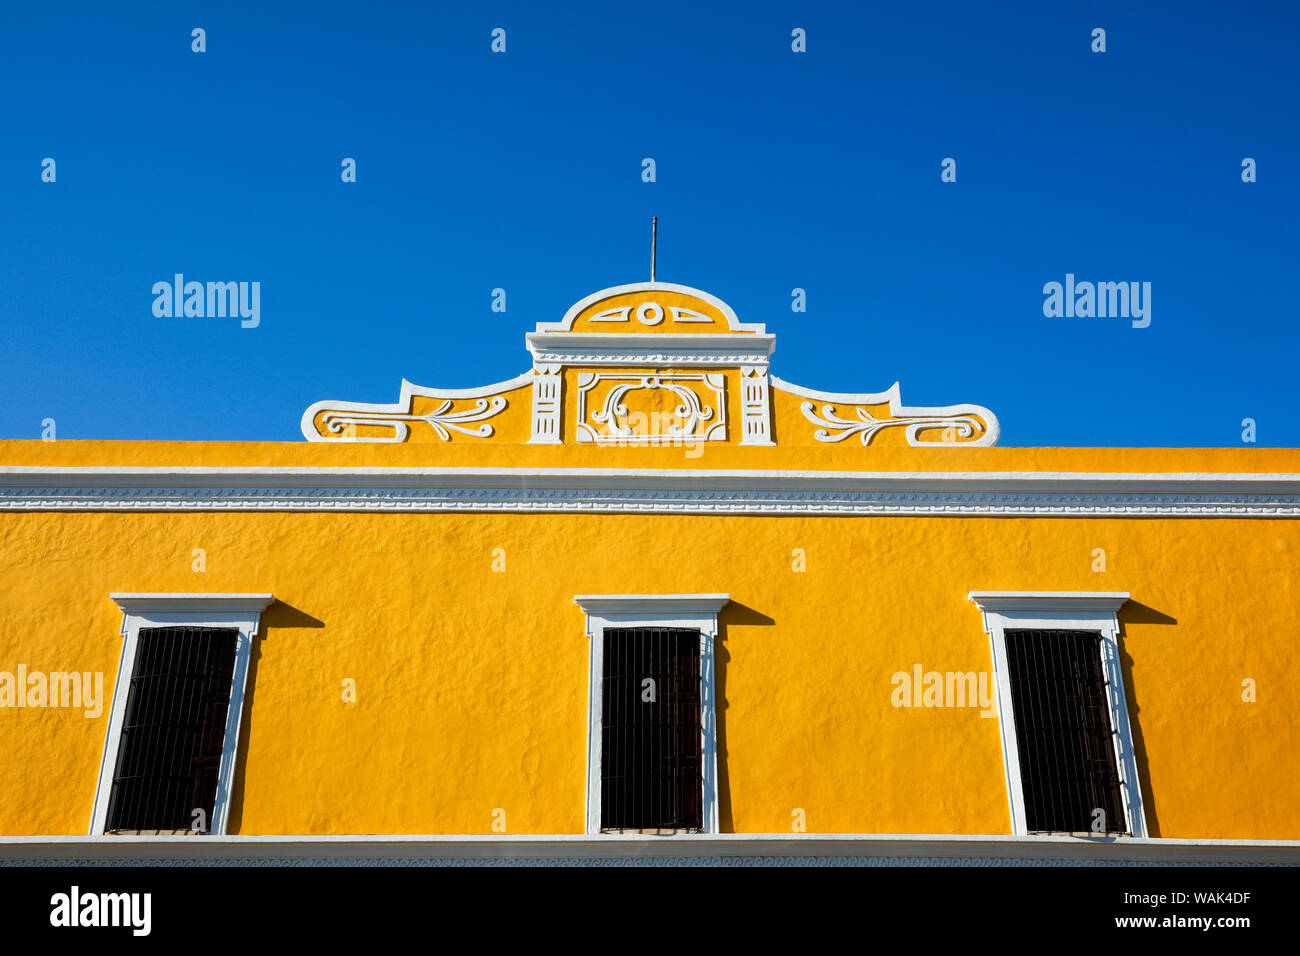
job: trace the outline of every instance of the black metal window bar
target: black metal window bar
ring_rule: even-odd
[[[601,831],[697,832],[702,830],[702,800],[700,632],[692,628],[605,628],[603,635],[601,788]]]
[[[195,809],[204,810],[205,829],[210,830],[231,691],[238,630],[200,627],[158,627],[139,630],[137,653],[126,704],[119,752],[108,808],[105,832],[138,831],[184,831],[196,828]]]
[[[1035,832],[1128,832],[1117,767],[1106,680],[1101,662],[1100,633],[1083,631],[1007,630],[1005,634],[1012,703],[1014,709],[1027,830]],[[1098,822],[1097,809],[1105,815]]]

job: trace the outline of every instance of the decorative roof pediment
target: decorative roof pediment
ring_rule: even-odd
[[[303,412],[302,431],[307,440],[352,442],[489,441],[499,444],[584,444],[633,447],[717,443],[775,445],[778,420],[782,444],[836,444],[855,437],[864,446],[901,440],[911,445],[994,445],[1000,428],[994,415],[982,406],[905,407],[897,384],[877,393],[829,393],[794,386],[768,373],[776,338],[761,324],[743,323],[725,302],[701,290],[669,283],[649,282],[610,287],[576,302],[558,322],[541,322],[525,337],[534,367],[516,378],[475,389],[440,389],[417,386],[404,380],[396,404],[319,401]]]
[[[728,304],[708,293],[690,287],[667,283],[648,282],[612,287],[593,294],[574,304],[558,323],[538,323],[536,333],[618,333],[651,334],[659,333],[698,334],[723,333],[764,334],[765,325],[742,323]]]
[[[705,292],[681,285],[654,282],[619,286],[597,292],[575,304],[558,323],[538,323],[535,331],[527,334],[526,343],[537,364],[646,364],[684,366],[766,365],[775,345],[775,336],[766,333],[764,325],[742,323],[728,304]]]

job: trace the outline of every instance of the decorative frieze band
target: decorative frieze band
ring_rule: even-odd
[[[43,468],[11,466],[0,468],[0,511],[176,511],[549,512],[822,515],[984,515],[989,516],[1300,517],[1300,474],[1171,475],[1167,474],[787,472],[700,470],[446,468]]]
[[[741,365],[768,366],[775,342],[774,335],[650,334],[626,334],[608,333],[594,334],[533,332],[526,335],[527,346],[536,364],[585,365],[713,367]]]

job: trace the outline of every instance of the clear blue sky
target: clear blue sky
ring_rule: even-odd
[[[1300,3],[694,3],[127,4],[9,3],[0,21],[0,438],[39,438],[42,418],[55,418],[59,438],[300,440],[299,415],[316,399],[394,402],[403,376],[422,386],[468,387],[507,379],[529,367],[523,333],[599,288],[648,278],[648,217],[660,216],[659,279],[705,288],[777,335],[776,375],[819,390],[876,391],[900,379],[907,404],[981,403],[998,413],[1005,445],[1240,446],[1243,417],[1257,420],[1259,445],[1300,446],[1296,366],[1300,132]],[[236,319],[155,318],[151,285],[180,271],[189,279],[261,282],[261,326],[243,330]],[[1126,319],[1045,318],[1042,285],[1070,272],[1080,280],[1152,282],[1151,327],[1135,330]],[[357,159],[358,182],[340,182],[342,157]],[[957,159],[957,183],[940,183],[942,158]],[[507,29],[507,53],[489,51],[492,28]],[[191,28],[207,30],[207,53],[191,53]],[[1258,161],[1258,183],[1241,182],[1242,158]],[[808,312],[790,311],[792,288],[807,289]],[[1107,30],[1107,53],[1090,52],[1092,28]],[[507,289],[507,312],[490,311],[492,288]],[[807,53],[791,52],[792,28],[807,30]],[[641,182],[642,158],[657,160],[657,183]],[[42,158],[55,158],[57,182],[41,182]]]

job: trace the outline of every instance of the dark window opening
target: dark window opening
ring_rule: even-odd
[[[154,831],[190,831],[201,825],[210,832],[220,763],[223,748],[239,630],[196,627],[141,628],[126,704],[120,744],[107,813],[105,832]],[[195,809],[204,811],[196,820]]]
[[[603,635],[601,788],[601,827],[603,831],[674,832],[702,830],[702,785],[700,667],[700,631],[690,628],[605,628]]]
[[[1086,631],[1006,630],[1005,635],[1027,829],[1036,832],[1128,832],[1117,767],[1107,685],[1101,662],[1100,634]]]

